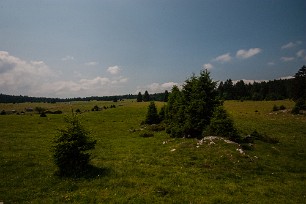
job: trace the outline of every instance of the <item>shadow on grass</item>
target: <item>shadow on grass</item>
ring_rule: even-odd
[[[109,168],[104,167],[104,168],[97,167],[92,165],[88,165],[86,168],[81,171],[75,171],[63,172],[59,171],[59,170],[55,172],[55,175],[62,178],[72,178],[77,179],[81,178],[88,179],[94,179],[104,177],[110,174],[112,170]]]

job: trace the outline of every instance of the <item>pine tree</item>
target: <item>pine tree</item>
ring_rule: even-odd
[[[201,136],[203,131],[209,123],[214,111],[215,107],[219,106],[221,102],[217,99],[218,94],[216,88],[216,82],[213,82],[207,70],[200,72],[200,76],[193,76],[189,79],[186,80],[181,92],[175,85],[173,88],[168,101],[166,109],[166,120],[167,126],[166,131],[174,137],[196,137]]]
[[[95,148],[96,140],[92,140],[89,136],[89,131],[87,131],[81,123],[79,119],[79,115],[72,113],[72,116],[64,118],[67,126],[63,129],[58,130],[58,134],[54,141],[55,145],[53,147],[53,153],[54,163],[58,166],[59,170],[59,174],[62,176],[71,176],[76,177],[83,174],[88,170],[89,166],[90,158],[91,154],[86,152]]]
[[[150,97],[148,91],[146,90],[143,97],[143,101],[146,102],[150,101]]]
[[[137,102],[142,102],[143,101],[141,92],[139,92],[137,96]]]
[[[294,100],[306,100],[306,66],[304,65],[305,66],[301,67],[295,75],[294,77],[293,90],[293,96]]]
[[[146,117],[145,123],[148,124],[158,124],[159,122],[159,115],[158,115],[156,106],[154,102],[152,101],[148,107],[148,111]]]
[[[168,102],[169,92],[166,90],[165,89],[164,96],[163,102],[164,100],[164,102]]]

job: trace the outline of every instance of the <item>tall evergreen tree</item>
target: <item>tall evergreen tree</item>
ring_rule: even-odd
[[[146,90],[143,97],[143,101],[145,102],[150,101],[150,96],[147,90]]]
[[[163,101],[166,102],[168,101],[169,93],[167,90],[164,92],[164,97]]]
[[[181,92],[177,87],[173,88],[168,100],[166,114],[167,132],[171,134],[174,137],[196,137],[200,136],[205,128],[209,124],[215,108],[220,105],[220,101],[218,99],[218,94],[216,88],[216,82],[212,81],[209,73],[206,69],[205,71],[201,71],[200,76],[193,76],[189,79],[186,80]]]
[[[139,92],[137,96],[137,102],[142,102],[143,101],[141,92]]]
[[[157,110],[157,109],[154,102],[152,101],[148,107],[148,111],[146,117],[145,123],[148,124],[158,124],[159,122],[159,116]]]
[[[300,99],[305,101],[306,99],[306,67],[305,65],[301,67],[295,75],[294,77],[293,88],[293,99],[296,100]]]
[[[234,99],[233,90],[233,83],[231,79],[229,79],[225,81],[223,85],[223,98],[227,100],[229,100]]]

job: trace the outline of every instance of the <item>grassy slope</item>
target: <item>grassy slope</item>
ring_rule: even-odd
[[[51,142],[58,128],[63,127],[63,115],[50,115],[46,118],[40,118],[37,114],[15,115],[0,116],[0,201],[7,203],[17,202],[50,203],[66,202],[85,203],[125,202],[140,203],[267,203],[275,202],[284,203],[303,203],[306,197],[306,141],[306,116],[294,116],[288,113],[270,114],[273,105],[284,105],[288,108],[292,107],[293,103],[289,101],[265,102],[226,102],[225,106],[235,120],[237,126],[242,132],[249,133],[256,129],[280,140],[279,144],[269,144],[257,142],[253,151],[247,151],[245,156],[237,151],[238,146],[234,144],[228,144],[222,141],[217,141],[211,145],[209,141],[197,146],[197,140],[191,139],[173,139],[163,132],[154,133],[155,137],[147,138],[139,138],[139,132],[130,132],[129,129],[139,129],[139,124],[144,118],[148,103],[134,103],[127,101],[116,103],[117,108],[104,110],[99,112],[87,112],[82,114],[84,124],[93,131],[93,137],[98,140],[92,163],[98,168],[96,177],[90,178],[71,179],[67,178],[63,179],[53,176],[56,169],[52,162],[52,156],[50,152]],[[90,103],[54,104],[0,104],[0,110],[22,110],[26,107],[45,106],[52,110],[60,109],[68,113],[72,109],[90,110],[94,105],[103,106],[111,106],[112,102],[88,102]]]

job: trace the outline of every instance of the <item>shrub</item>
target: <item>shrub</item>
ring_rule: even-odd
[[[142,137],[146,137],[144,138],[148,137],[152,137],[155,135],[153,133],[147,132],[141,132],[140,135]]]
[[[306,110],[306,104],[304,99],[301,98],[297,100],[293,109],[292,110],[292,114],[299,114],[300,112],[300,110]]]
[[[37,107],[36,106],[35,111],[39,113],[37,114],[41,114],[46,111],[46,109],[41,107]]]
[[[89,136],[90,132],[85,129],[81,123],[77,114],[72,113],[72,115],[65,117],[66,127],[58,130],[58,135],[54,138],[53,154],[54,162],[59,169],[59,175],[64,176],[68,176],[77,177],[82,174],[86,172],[89,167],[90,157],[92,155],[86,152],[95,148],[96,140],[92,140]]]
[[[276,105],[274,105],[272,111],[278,111],[279,109],[280,108]]]
[[[2,110],[0,114],[1,115],[6,115],[6,111],[4,110]]]
[[[231,140],[238,142],[240,141],[240,135],[239,135],[237,130],[234,126],[234,122],[233,121],[230,117],[226,111],[223,107],[224,106],[220,106],[216,108],[214,112],[209,125],[205,131],[204,132],[205,135],[215,135],[227,137]]]
[[[282,104],[279,108],[279,110],[285,110],[287,108],[283,105]]]
[[[147,128],[148,130],[156,132],[165,130],[165,127],[163,123],[159,124],[153,124],[148,126]]]
[[[100,109],[96,104],[92,109],[92,111],[99,111]]]
[[[300,108],[296,106],[295,105],[291,111],[292,114],[299,114],[300,112]]]
[[[40,115],[40,117],[47,117],[46,113],[44,112],[43,111]]]

